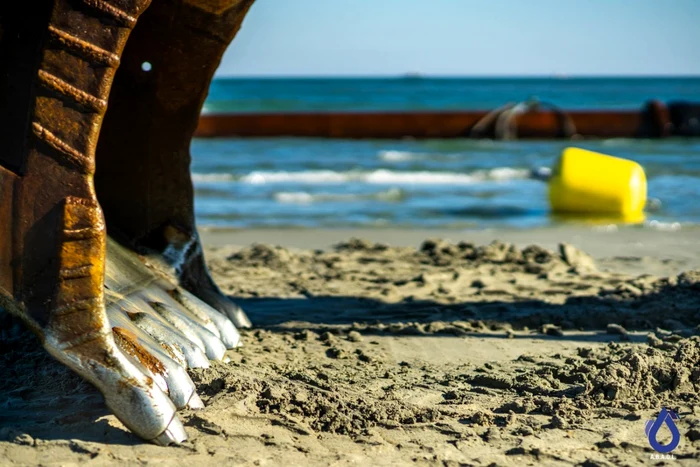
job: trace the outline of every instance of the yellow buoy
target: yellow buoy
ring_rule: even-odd
[[[647,196],[647,184],[644,170],[638,163],[628,160],[578,148],[571,147],[564,150],[553,170],[549,183],[549,199],[553,212],[560,214],[570,214],[575,216],[588,215],[617,218],[627,222],[640,222],[645,218],[643,213]]]

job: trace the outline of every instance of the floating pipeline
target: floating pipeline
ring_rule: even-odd
[[[457,138],[528,139],[629,138],[700,137],[700,103],[648,101],[640,110],[592,110],[564,111],[555,106],[534,100],[517,103],[510,103],[491,111],[435,112],[329,112],[201,114],[195,133],[195,137],[305,137],[346,139]]]

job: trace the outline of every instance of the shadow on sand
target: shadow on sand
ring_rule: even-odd
[[[548,336],[568,339],[566,331],[606,331],[608,324],[617,324],[629,331],[653,331],[659,328],[668,330],[689,332],[700,323],[700,283],[667,285],[654,292],[639,296],[623,297],[619,295],[570,297],[562,304],[554,304],[538,299],[515,301],[487,301],[447,304],[431,300],[416,300],[391,303],[359,297],[343,296],[308,295],[304,298],[284,298],[272,297],[240,298],[232,297],[247,313],[256,326],[271,329],[287,329],[297,327],[307,329],[324,328],[330,325],[359,325],[367,332],[421,335],[438,335],[442,332],[430,332],[430,322],[459,323],[468,331],[470,325],[475,335],[508,329],[522,330],[523,328],[536,329],[548,324],[563,327],[564,336]],[[444,334],[454,335],[453,327],[447,327]],[[408,322],[416,331],[406,331]]]
[[[366,334],[425,336],[449,336],[506,338],[508,329],[523,330],[526,326],[535,333],[515,333],[512,338],[599,342],[620,340],[620,336],[606,333],[606,325],[615,323],[630,331],[652,331],[662,328],[689,334],[697,332],[700,321],[700,293],[697,282],[664,287],[653,293],[628,298],[591,296],[573,297],[558,305],[539,300],[526,300],[515,302],[498,301],[448,304],[427,300],[386,303],[378,300],[347,296],[310,296],[298,299],[272,297],[252,298],[232,298],[246,310],[256,327],[279,333],[307,329],[319,332],[334,327],[351,326]],[[85,449],[72,440],[104,442],[109,444],[136,445],[143,442],[130,433],[111,425],[102,417],[109,414],[98,392],[46,354],[35,337],[25,329],[17,328],[17,323],[6,317],[0,337],[0,441],[26,436],[49,440],[66,440],[73,449]],[[537,331],[545,324],[561,327],[561,332],[542,334]],[[630,335],[631,342],[645,341],[644,333]],[[8,323],[15,328],[14,333],[8,331]]]

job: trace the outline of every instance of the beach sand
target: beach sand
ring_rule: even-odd
[[[230,362],[190,372],[206,405],[205,410],[180,412],[190,438],[182,447],[162,448],[141,442],[108,413],[98,392],[49,358],[33,337],[17,326],[0,336],[0,465],[140,464],[145,465],[558,465],[658,465],[645,433],[645,423],[666,406],[679,412],[680,445],[672,453],[680,465],[699,465],[700,453],[700,229],[685,228],[675,231],[563,227],[526,231],[290,230],[202,230],[208,261],[217,283],[246,309],[257,328],[243,332],[244,347],[228,353]],[[662,442],[671,438],[664,429],[657,436]]]

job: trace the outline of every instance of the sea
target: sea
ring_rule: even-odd
[[[578,147],[640,162],[647,176],[649,199],[644,220],[639,228],[676,229],[700,223],[700,139],[677,138],[660,140],[615,139],[563,141],[421,140],[332,140],[301,138],[196,138],[192,145],[192,165],[197,225],[240,228],[379,228],[383,227],[480,229],[485,228],[530,228],[572,223],[615,226],[625,221],[612,219],[564,218],[550,214],[546,183],[531,174],[553,166],[565,147]],[[399,111],[424,110],[487,110],[533,97],[565,109],[640,109],[648,99],[700,101],[700,78],[442,78],[400,77],[392,78],[215,78],[202,112]]]

